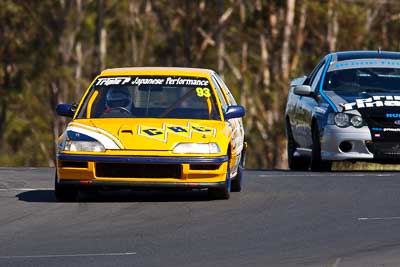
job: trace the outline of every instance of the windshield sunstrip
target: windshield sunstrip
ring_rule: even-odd
[[[340,70],[350,69],[361,68],[400,68],[400,60],[390,59],[358,59],[354,60],[347,60],[335,62],[330,65],[328,71],[329,72]]]

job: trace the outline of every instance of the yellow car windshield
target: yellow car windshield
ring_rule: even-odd
[[[101,77],[97,79],[83,103],[77,118],[174,118],[197,119],[220,120],[216,99],[208,79],[204,78],[165,76],[122,76],[114,77]]]

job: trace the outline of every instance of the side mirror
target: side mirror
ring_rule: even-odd
[[[308,85],[298,85],[294,87],[294,94],[301,96],[312,96],[314,92],[313,92],[312,88]]]
[[[61,116],[70,117],[72,118],[74,116],[76,109],[76,104],[58,104],[56,107],[56,113]]]
[[[245,110],[243,106],[238,105],[236,106],[228,106],[228,107],[224,114],[225,120],[228,120],[234,118],[240,118],[245,116]]]

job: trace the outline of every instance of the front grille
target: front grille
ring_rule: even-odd
[[[59,167],[64,168],[88,168],[88,162],[72,161],[59,161]]]
[[[122,178],[181,178],[182,168],[180,164],[137,164],[115,163],[96,163],[96,176],[99,177]]]
[[[400,159],[400,143],[396,142],[368,142],[370,143],[366,143],[367,147],[370,152],[374,154],[374,158],[381,159]]]

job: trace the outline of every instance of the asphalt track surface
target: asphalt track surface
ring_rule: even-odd
[[[344,172],[322,173],[275,171],[245,171],[246,186],[243,192],[231,194],[231,200],[209,200],[206,192],[135,192],[129,191],[103,192],[98,195],[80,194],[78,203],[56,203],[52,189],[54,169],[46,168],[0,168],[0,266],[205,266],[364,266],[400,266],[400,173],[390,172]]]

